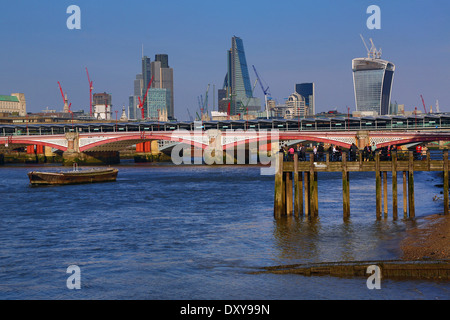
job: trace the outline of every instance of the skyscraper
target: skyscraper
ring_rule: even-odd
[[[233,36],[231,48],[227,53],[227,74],[224,81],[224,87],[227,91],[227,98],[231,100],[231,114],[243,114],[247,111],[259,111],[261,108],[261,104],[259,98],[254,98],[251,85],[243,42],[239,37]]]
[[[375,112],[379,115],[384,115],[389,114],[392,87],[395,68],[395,64],[381,59],[381,50],[377,50],[371,40],[372,46],[370,50],[368,48],[368,58],[359,58],[353,59],[352,64],[356,110],[357,111],[368,111]]]
[[[299,84],[296,84],[295,88],[295,92],[302,96],[304,98],[305,104],[305,109],[304,116],[309,115],[314,115],[315,113],[315,87],[314,83],[303,83]]]
[[[156,89],[164,89],[167,91],[163,94],[161,90],[154,92],[158,92],[159,97],[157,100],[159,106],[161,101],[166,101],[166,106],[164,107],[167,111],[167,115],[170,120],[174,119],[174,96],[173,73],[173,68],[169,67],[168,54],[156,54],[155,57],[155,61],[151,62],[151,73],[154,77],[153,82],[151,88]]]
[[[139,103],[139,97],[142,101],[153,75],[153,82],[148,92],[146,101],[143,101],[144,119],[159,119],[158,113],[167,114],[167,118],[170,120],[174,119],[174,106],[173,69],[169,67],[168,58],[168,54],[157,54],[153,62],[146,56],[142,56],[142,73],[137,75],[134,81],[134,94],[129,97],[129,119],[142,119],[142,111],[138,109]]]

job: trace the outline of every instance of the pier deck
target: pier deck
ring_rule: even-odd
[[[277,168],[275,179],[274,216],[278,218],[285,215],[306,215],[312,217],[318,216],[318,194],[317,175],[321,172],[342,172],[343,213],[344,219],[350,217],[350,172],[374,172],[376,187],[376,218],[380,219],[383,210],[385,218],[388,212],[387,203],[388,194],[387,185],[387,172],[392,172],[392,211],[394,220],[398,218],[398,195],[397,174],[400,173],[403,177],[403,213],[405,218],[415,218],[414,191],[414,171],[439,171],[443,173],[444,214],[448,214],[449,201],[448,150],[430,153],[429,151],[422,155],[417,155],[412,151],[404,153],[400,152],[393,152],[388,156],[384,156],[377,152],[370,161],[363,161],[361,154],[356,154],[354,161],[350,161],[348,154],[344,152],[338,161],[331,161],[328,153],[323,155],[323,159],[315,159],[312,153],[307,154],[305,161],[300,161],[296,153],[292,159],[285,159],[281,153],[277,158]]]

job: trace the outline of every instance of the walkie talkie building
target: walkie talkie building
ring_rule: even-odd
[[[379,115],[384,115],[389,114],[389,110],[395,67],[393,63],[380,59],[381,54],[381,50],[377,51],[371,39],[372,47],[368,52],[368,58],[359,58],[353,59],[352,64],[356,111],[370,111],[375,112]]]

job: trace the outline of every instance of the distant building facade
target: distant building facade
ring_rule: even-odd
[[[295,92],[302,96],[304,98],[305,104],[305,109],[304,116],[310,116],[315,114],[315,84],[313,83],[302,83],[300,84],[296,84],[295,88]]]
[[[296,118],[306,117],[307,116],[308,108],[306,104],[305,98],[301,95],[299,93],[295,92],[289,96],[286,102],[286,105],[289,109],[289,119]]]
[[[10,95],[0,95],[0,113],[15,114],[19,115],[20,116],[24,116],[27,114],[26,109],[26,104],[25,95],[22,93],[13,93],[9,96]]]
[[[110,94],[104,93],[95,93],[93,96],[93,108],[94,118],[98,119],[99,120],[111,120],[112,118],[112,97]]]
[[[163,96],[167,96],[164,100],[166,104],[165,106],[161,106],[160,110],[164,110],[167,114],[169,120],[175,119],[174,112],[174,85],[173,68],[170,68],[167,54],[156,54],[155,57],[155,61],[151,62],[151,71],[154,78],[151,88],[156,89],[161,89],[165,90],[164,95],[161,90],[153,92],[160,94],[156,100],[161,101]],[[148,106],[149,113],[152,107],[149,104]]]
[[[167,54],[156,54],[153,62],[146,56],[142,56],[142,73],[137,75],[134,81],[134,91],[133,95],[129,97],[129,118],[138,120],[147,119],[158,119],[158,112],[167,115],[164,117],[170,120],[175,119],[174,112],[174,92],[173,69],[169,67],[169,60]],[[143,101],[147,88],[153,76],[153,81],[147,94],[147,99]],[[139,107],[139,97],[143,105],[143,118],[142,111]]]

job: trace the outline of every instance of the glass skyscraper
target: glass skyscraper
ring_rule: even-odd
[[[239,37],[234,36],[232,39],[232,44],[231,48],[227,53],[227,61],[228,68],[224,83],[224,87],[227,91],[227,99],[231,97],[232,103],[231,114],[245,114],[247,107],[249,111],[259,111],[261,108],[261,104],[259,98],[254,98],[251,85],[243,42]]]
[[[379,115],[384,115],[389,114],[392,87],[395,68],[395,65],[390,62],[376,58],[357,58],[352,61],[354,88],[356,107],[356,111],[368,111],[375,112]]]

